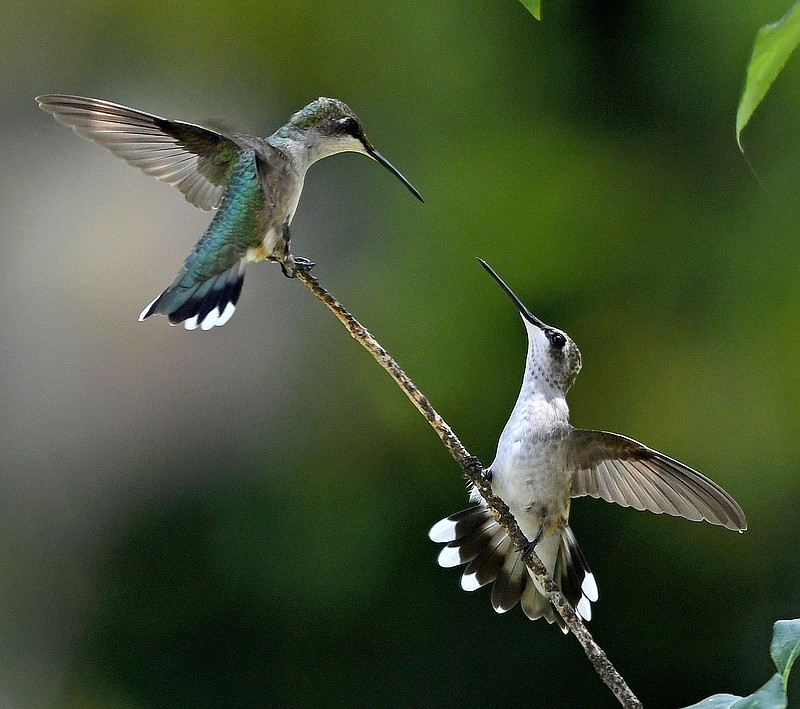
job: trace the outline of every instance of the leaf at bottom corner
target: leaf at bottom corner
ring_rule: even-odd
[[[787,703],[787,698],[782,678],[779,674],[775,674],[769,681],[753,694],[738,700],[729,709],[786,709]]]
[[[705,699],[698,703],[684,709],[730,709],[734,703],[742,698],[738,696],[729,694],[717,694]]]
[[[775,674],[767,683],[754,693],[746,697],[740,697],[728,694],[717,694],[685,709],[786,709],[787,700],[781,675]]]
[[[774,625],[773,636],[770,648],[770,654],[775,664],[779,674],[783,677],[784,685],[788,681],[788,677],[794,662],[800,654],[800,619],[777,621]]]

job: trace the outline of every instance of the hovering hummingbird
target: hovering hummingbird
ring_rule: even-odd
[[[293,115],[287,123],[267,138],[218,131],[185,122],[163,118],[103,100],[50,93],[36,98],[40,107],[79,134],[94,141],[150,175],[177,187],[190,203],[205,210],[218,209],[213,220],[184,263],[173,283],[140,313],[140,321],[154,314],[167,315],[171,324],[184,323],[187,330],[208,329],[225,324],[233,314],[242,287],[246,262],[268,259],[279,263],[285,276],[293,277],[298,270],[308,270],[315,264],[290,253],[290,227],[302,190],[306,171],[315,161],[342,152],[357,152],[369,156],[392,172],[422,202],[422,197],[412,184],[368,142],[358,119],[349,107],[337,99],[320,97]]]
[[[432,541],[446,544],[437,560],[445,568],[467,563],[460,586],[469,592],[494,581],[491,598],[495,611],[504,613],[520,602],[524,615],[533,620],[543,617],[567,632],[565,624],[526,567],[523,557],[534,550],[568,601],[585,621],[591,619],[591,602],[598,601],[598,587],[568,523],[571,498],[586,495],[638,509],[678,516],[695,521],[703,520],[741,532],[746,529],[745,516],[738,504],[718,485],[691,468],[632,439],[613,433],[572,428],[568,420],[569,413],[565,395],[582,367],[578,348],[566,333],[548,325],[535,316],[485,261],[478,260],[503,288],[521,313],[528,337],[528,350],[521,392],[499,440],[495,460],[485,472],[494,492],[506,503],[530,543],[521,556],[484,503],[437,522],[428,533]],[[482,503],[479,493],[473,489],[471,501]]]

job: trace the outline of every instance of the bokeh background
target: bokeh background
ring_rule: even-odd
[[[601,587],[591,631],[647,707],[678,707],[717,692],[750,693],[774,672],[767,652],[773,620],[800,616],[800,374],[800,60],[792,59],[743,136],[763,191],[734,144],[735,110],[755,30],[782,15],[789,1],[546,1],[540,24],[515,0],[325,2],[5,1],[2,8],[0,318],[0,705],[7,707],[538,706],[616,707],[574,640],[515,611],[496,616],[486,590],[464,594],[456,571],[439,569],[426,530],[439,518],[467,506],[461,475],[430,428],[383,372],[300,283],[284,279],[274,264],[251,267],[236,317],[221,330],[189,333],[158,318],[137,324],[137,313],[166,285],[210,219],[176,192],[70,132],[36,107],[34,95],[54,91],[97,96],[186,121],[223,118],[241,130],[266,135],[319,94],[340,97],[358,112],[372,141],[426,196],[422,206],[389,174],[361,156],[339,155],[312,168],[294,226],[293,251],[317,262],[316,274],[391,351],[473,452],[487,464],[517,394],[525,349],[524,331],[513,308],[473,259],[487,258],[540,317],[568,331],[583,351],[584,369],[570,395],[574,425],[622,431],[687,462],[728,488],[749,515],[747,534],[629,510],[588,499],[573,504],[573,526]]]

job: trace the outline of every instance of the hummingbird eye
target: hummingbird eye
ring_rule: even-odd
[[[558,349],[562,349],[566,343],[566,339],[564,335],[558,332],[551,331],[548,334],[548,338],[552,346]]]
[[[357,138],[361,136],[361,129],[357,121],[351,117],[347,117],[340,120],[339,123],[343,132]]]

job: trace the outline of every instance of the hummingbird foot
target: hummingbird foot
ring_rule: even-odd
[[[314,268],[315,263],[304,257],[294,257],[294,264],[296,269],[307,272]]]
[[[521,560],[526,561],[528,557],[532,554],[544,535],[544,521],[540,526],[540,527],[535,538],[527,543],[521,550]]]
[[[297,272],[300,271],[307,273],[315,266],[315,263],[304,257],[296,257],[290,256],[286,262],[279,260],[279,264],[285,277],[290,278],[294,278],[297,276]]]

